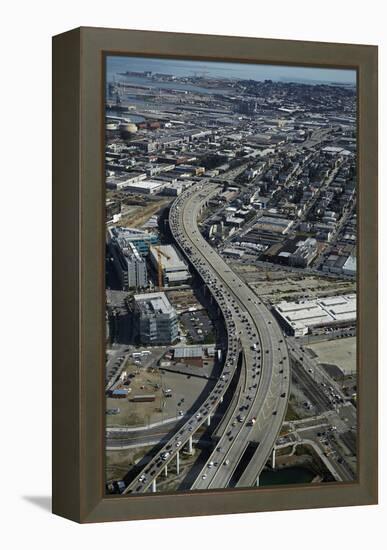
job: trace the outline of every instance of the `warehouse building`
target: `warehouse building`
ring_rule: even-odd
[[[161,191],[165,185],[162,181],[152,180],[142,180],[126,185],[125,190],[133,193],[137,193],[150,195],[155,194]]]
[[[293,225],[294,221],[289,219],[278,217],[262,215],[259,219],[254,226],[254,230],[255,229],[262,231],[268,231],[281,234],[286,234]]]
[[[173,245],[160,245],[156,247],[151,245],[150,252],[150,261],[157,274],[158,272],[158,265],[159,261],[161,265],[163,287],[178,286],[190,282],[191,276],[187,264],[180,256]]]
[[[129,174],[127,173],[117,176],[118,175],[110,176],[106,177],[106,185],[108,189],[121,190],[125,189],[129,189],[129,187],[134,185],[146,179],[146,173],[137,172],[133,172]],[[123,167],[115,166],[111,168],[118,169]]]
[[[178,318],[176,313],[164,292],[159,292],[155,293],[150,293],[138,294],[133,297],[133,310],[135,317],[137,330],[141,343],[157,345],[172,344],[178,340]]]
[[[199,345],[191,345],[189,346],[181,346],[174,348],[174,358],[175,362],[189,365],[202,367],[205,361],[206,361],[210,358],[215,358],[216,349],[215,345],[209,345],[205,346]]]
[[[284,301],[277,304],[273,309],[282,327],[290,334],[296,336],[303,336],[311,332],[321,332],[327,327],[342,327],[350,325],[356,322],[356,294],[337,296],[299,302],[288,302]]]

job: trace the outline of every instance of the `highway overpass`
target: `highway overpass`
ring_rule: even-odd
[[[256,485],[260,474],[272,452],[286,412],[289,393],[290,376],[287,346],[277,322],[267,308],[244,282],[237,276],[204,239],[198,230],[197,221],[210,199],[219,193],[220,187],[205,180],[183,193],[174,203],[170,212],[170,227],[177,244],[200,276],[221,311],[226,326],[228,338],[228,349],[223,368],[218,381],[204,402],[192,416],[169,440],[126,488],[123,493],[140,493],[148,490],[157,491],[157,478],[162,472],[166,473],[169,462],[176,459],[179,472],[179,453],[186,445],[188,452],[192,452],[192,436],[205,421],[208,425],[237,370],[238,360],[243,359],[235,394],[226,413],[214,450],[190,489],[196,490],[227,487],[235,475],[235,471],[245,455],[246,448],[253,449],[245,469],[234,485],[243,486]]]

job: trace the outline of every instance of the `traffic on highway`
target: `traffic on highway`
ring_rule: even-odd
[[[244,359],[238,386],[241,390],[240,397],[234,405],[234,411],[214,452],[208,460],[192,489],[201,489],[227,486],[248,442],[253,440],[257,445],[257,454],[249,466],[255,483],[271,452],[285,415],[289,390],[289,361],[285,341],[271,314],[244,283],[239,279],[210,247],[199,233],[197,226],[197,217],[205,202],[219,191],[219,186],[207,184],[204,194],[202,183],[189,190],[176,200],[170,212],[170,227],[176,241],[211,293],[223,315],[228,337],[228,349],[222,372],[214,389],[197,411],[162,448],[141,473],[138,479],[125,488],[124,493],[147,491],[167,465],[185,445],[192,446],[192,435],[205,421],[209,422],[225,393],[237,367],[239,354],[243,354]]]

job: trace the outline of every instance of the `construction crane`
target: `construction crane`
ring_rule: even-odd
[[[170,261],[171,257],[160,249],[160,246],[156,246],[158,247],[155,247],[157,254],[158,277],[158,286],[160,290],[163,286],[163,274],[162,261],[161,256],[163,256]]]

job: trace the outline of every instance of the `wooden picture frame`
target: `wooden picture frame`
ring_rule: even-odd
[[[377,503],[378,468],[377,373],[378,342],[377,241],[377,47],[372,46],[216,36],[82,27],[53,37],[53,400],[53,513],[81,523],[280,510],[373,504]],[[359,397],[358,416],[358,479],[352,483],[331,483],[322,485],[237,489],[111,497],[104,494],[104,451],[105,411],[104,407],[105,313],[104,248],[105,243],[104,158],[103,140],[104,130],[103,102],[104,94],[103,62],[106,53],[221,61],[355,69],[358,77],[358,298],[357,349]]]

